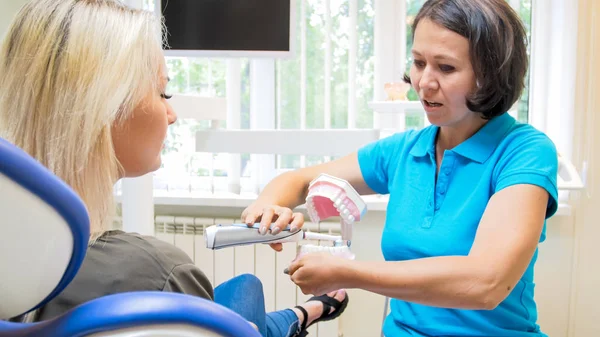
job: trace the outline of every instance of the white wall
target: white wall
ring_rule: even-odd
[[[22,5],[28,1],[25,0],[0,0],[0,39],[4,39],[3,38],[14,16],[22,6]]]
[[[574,240],[574,216],[559,216],[551,219],[547,224],[547,240],[539,246],[539,255],[535,270],[535,298],[538,306],[539,324],[543,332],[552,337],[567,337],[570,317],[569,308],[571,299]]]
[[[600,336],[600,269],[599,265],[600,253],[600,228],[598,218],[598,211],[600,207],[600,179],[598,165],[600,165],[600,112],[600,26],[598,19],[600,15],[600,3],[596,0],[579,0],[579,9],[578,64],[576,93],[575,124],[577,150],[575,154],[579,162],[587,162],[589,166],[587,177],[587,189],[581,196],[575,213],[574,240],[574,247],[573,284],[571,296],[569,337],[575,337]]]

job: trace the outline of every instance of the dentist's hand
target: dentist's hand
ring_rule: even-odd
[[[335,256],[328,253],[321,252],[317,253],[308,253],[293,261],[285,271],[290,275],[290,279],[299,287],[304,294],[320,295],[346,287],[344,282],[348,279],[351,274],[346,272],[349,268],[350,260]]]
[[[260,227],[259,232],[264,235],[277,234],[279,233],[289,225],[292,231],[302,228],[304,222],[304,218],[303,214],[298,212],[294,213],[290,208],[273,205],[263,205],[255,202],[244,210],[241,216],[241,220],[249,226],[253,226],[255,223],[260,222]],[[282,251],[282,243],[277,243],[269,245],[276,251]]]

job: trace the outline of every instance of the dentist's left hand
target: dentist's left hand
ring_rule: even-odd
[[[346,287],[344,283],[352,273],[347,272],[350,268],[351,260],[346,259],[335,256],[328,253],[320,252],[318,253],[308,253],[293,261],[286,270],[290,277],[291,281],[295,283],[301,290],[305,294],[320,295]]]

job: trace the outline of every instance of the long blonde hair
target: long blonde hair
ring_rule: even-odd
[[[33,0],[24,6],[13,21],[0,50],[0,136],[26,151],[68,184],[78,193],[87,206],[91,221],[92,241],[110,226],[114,212],[113,185],[123,174],[115,155],[111,135],[111,127],[129,117],[132,111],[151,90],[158,90],[159,82],[158,74],[162,60],[163,27],[159,18],[150,12],[128,8],[116,0]]]

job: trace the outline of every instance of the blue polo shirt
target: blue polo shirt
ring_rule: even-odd
[[[454,148],[445,151],[436,184],[435,140],[439,127],[431,126],[418,131],[409,131],[396,134],[361,148],[358,152],[358,158],[363,177],[370,188],[380,194],[389,194],[386,219],[381,241],[382,252],[387,261],[397,261],[439,256],[468,255],[474,240],[478,225],[488,202],[493,194],[509,186],[517,184],[531,184],[547,189],[549,196],[546,219],[557,211],[557,181],[558,161],[555,146],[548,137],[528,124],[520,123],[506,113],[489,121],[474,135]],[[407,336],[490,336],[521,337],[544,336],[536,323],[537,313],[534,297],[533,268],[537,257],[537,251],[521,279],[506,299],[495,310],[470,310],[439,308],[392,299],[390,315],[385,319],[384,330],[386,337]],[[545,239],[545,225],[539,242]]]

